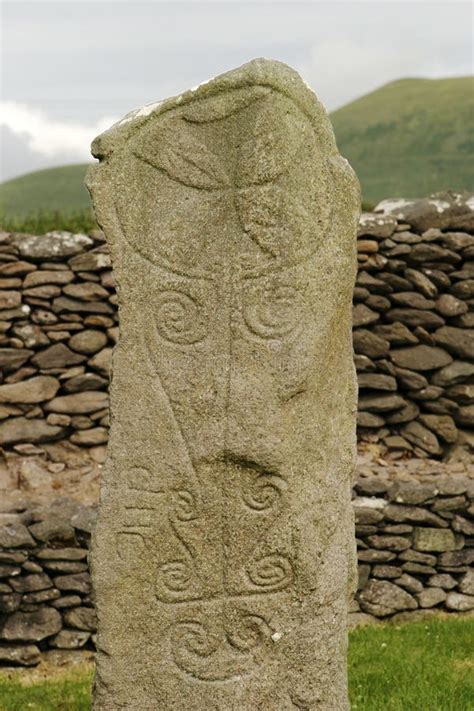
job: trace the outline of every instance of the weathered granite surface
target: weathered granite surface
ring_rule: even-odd
[[[93,143],[93,153],[102,161],[87,176],[96,214],[109,242],[119,298],[121,338],[113,356],[111,395],[112,426],[92,558],[99,627],[94,709],[224,710],[347,709],[346,650],[347,602],[355,587],[355,553],[350,495],[355,452],[356,389],[351,346],[351,301],[355,275],[359,188],[351,167],[338,154],[329,120],[317,98],[292,69],[260,58],[191,91],[129,115]]]

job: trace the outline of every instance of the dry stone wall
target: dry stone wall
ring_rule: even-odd
[[[458,444],[473,448],[474,405],[474,198],[449,193],[418,201],[395,200],[380,202],[376,213],[362,214],[358,240],[359,268],[354,294],[353,339],[359,384],[358,424],[360,438],[370,440],[372,431],[388,448],[400,452],[411,452],[418,456],[439,458],[449,453]]]
[[[42,651],[48,649],[72,650],[86,647],[92,648],[95,641],[96,622],[87,557],[91,530],[95,520],[95,510],[66,499],[58,499],[55,503],[0,515],[0,665],[36,665],[40,660]]]
[[[381,620],[408,621],[439,613],[471,613],[474,607],[474,479],[461,475],[450,476],[431,476],[419,481],[389,481],[377,476],[358,477],[353,490],[358,556],[359,586],[348,617],[351,625]],[[59,499],[48,505],[22,509],[19,505],[14,512],[0,514],[0,664],[36,665],[45,649],[94,649],[96,620],[87,559],[91,531],[95,522],[96,510],[66,499]]]
[[[358,420],[359,438],[379,442],[395,456],[411,455],[438,458],[449,456],[460,447],[474,448],[474,197],[447,193],[423,200],[383,201],[375,212],[361,215],[358,244],[359,270],[354,294],[353,337],[360,392]],[[21,451],[35,444],[65,438],[79,447],[103,446],[108,440],[108,382],[111,352],[118,336],[117,303],[109,255],[100,230],[84,236],[57,232],[42,236],[0,233],[0,447]]]

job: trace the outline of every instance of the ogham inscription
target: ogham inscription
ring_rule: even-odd
[[[187,93],[131,114],[95,141],[92,149],[101,162],[90,170],[87,180],[97,216],[110,245],[119,298],[121,336],[114,355],[111,394],[112,427],[92,559],[99,623],[94,709],[104,711],[119,709],[264,710],[348,708],[345,665],[347,600],[352,590],[355,569],[350,494],[355,438],[355,392],[351,346],[351,299],[355,268],[355,235],[359,203],[358,185],[350,166],[339,156],[327,116],[313,93],[290,67],[268,60],[256,60]]]

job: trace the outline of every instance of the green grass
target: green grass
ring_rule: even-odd
[[[421,623],[411,623],[398,626],[385,625],[355,629],[350,636],[349,673],[352,711],[474,711],[474,618],[453,620],[437,619]]]
[[[17,232],[41,235],[54,230],[64,230],[76,233],[87,233],[91,230],[98,227],[91,208],[87,208],[80,210],[66,212],[42,210],[22,216],[10,216],[0,213],[0,229],[9,232]]]
[[[331,116],[339,149],[356,170],[362,185],[365,200],[376,202],[387,197],[420,197],[442,190],[474,190],[474,77],[460,77],[444,79],[403,79],[390,83],[334,112]]]
[[[44,680],[33,683],[21,683],[20,678],[20,672],[8,679],[3,678],[0,673],[0,711],[90,711],[92,673],[89,669],[69,671],[64,673],[52,680]]]
[[[84,178],[88,164],[78,164],[58,167],[37,171],[11,179],[0,184],[0,213],[9,218],[20,218],[44,211],[50,212],[71,213],[90,210],[91,204],[89,196],[84,184]]]
[[[352,711],[474,711],[474,658],[473,654],[474,618],[448,620],[439,618],[423,622],[396,626],[388,624],[359,628],[350,632],[349,674]],[[92,672],[88,669],[69,671],[51,680],[25,685],[20,682],[22,671],[9,678],[0,676],[0,711],[85,711],[89,709]]]

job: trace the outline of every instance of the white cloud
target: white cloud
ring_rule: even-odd
[[[2,101],[0,105],[0,127],[4,127],[25,140],[27,147],[33,152],[49,159],[66,154],[70,159],[87,160],[91,158],[90,151],[90,143],[95,137],[113,124],[117,120],[112,117],[104,117],[93,123],[87,124],[75,122],[67,122],[51,118],[43,111],[24,104],[13,101]]]
[[[448,76],[470,74],[472,69],[468,60],[457,62],[451,57],[451,65],[439,59],[436,53],[426,52],[423,46],[404,46],[402,38],[398,43],[383,42],[384,36],[370,43],[366,43],[348,38],[320,42],[312,46],[307,57],[298,68],[303,77],[312,86],[327,109],[331,111],[391,81],[407,77],[428,77],[438,78]]]

